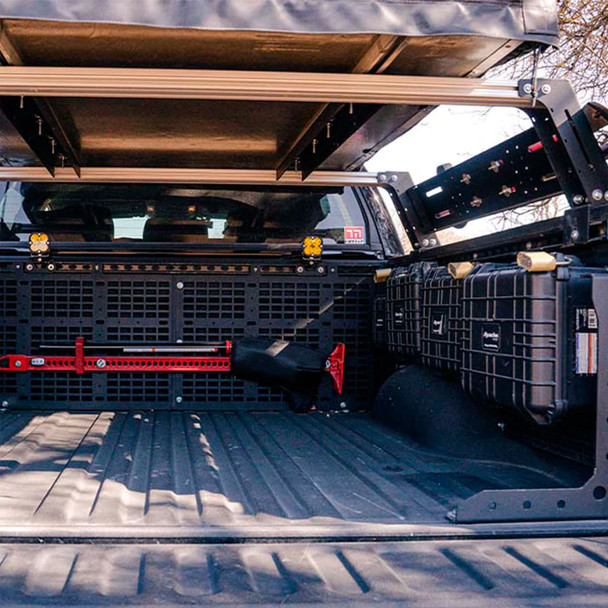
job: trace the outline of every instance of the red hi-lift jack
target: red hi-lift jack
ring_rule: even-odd
[[[84,339],[80,336],[75,340],[74,355],[35,356],[11,354],[0,357],[0,372],[72,372],[78,375],[95,372],[140,372],[227,373],[231,372],[231,364],[232,342],[228,341],[222,344],[203,346],[126,346],[114,347],[105,345],[85,347]],[[344,369],[345,345],[340,342],[326,360],[325,370],[331,376],[334,389],[338,394],[342,394]],[[150,353],[151,356],[91,356],[85,355],[85,348],[118,349],[124,353]],[[210,356],[164,356],[169,352],[208,352]],[[45,347],[55,349],[67,347]]]

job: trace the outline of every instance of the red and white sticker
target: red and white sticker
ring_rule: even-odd
[[[576,332],[576,367],[575,372],[579,375],[593,375],[597,374],[598,344],[598,338],[596,333],[590,333]]]
[[[362,226],[348,226],[344,228],[344,240],[345,244],[365,244],[364,229]]]

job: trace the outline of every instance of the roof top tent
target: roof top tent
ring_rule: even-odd
[[[287,170],[300,169],[306,178],[311,171],[359,170],[377,150],[416,124],[429,110],[424,104],[434,98],[401,97],[384,102],[392,84],[374,80],[340,79],[340,75],[479,77],[491,67],[529,49],[557,43],[556,9],[552,0],[430,2],[337,0],[299,3],[267,0],[200,2],[55,0],[50,2],[4,0],[0,5],[0,55],[3,63],[2,76],[0,125],[2,164],[7,167],[73,167],[86,178],[88,168],[176,168],[264,170],[281,175]],[[96,68],[126,68],[130,72],[98,72]],[[188,83],[202,69],[205,83]],[[65,179],[73,179],[73,172],[58,171]],[[161,94],[150,85],[160,78]],[[15,87],[9,90],[7,78],[14,78]],[[53,81],[60,89],[42,88]],[[6,179],[19,179],[8,172]]]
[[[425,248],[409,257],[390,258],[382,223],[372,221],[373,195],[388,178],[357,171],[374,151],[415,124],[433,105],[452,102],[531,107],[548,103],[542,89],[478,79],[489,68],[514,54],[556,43],[557,26],[553,1],[429,2],[347,0],[83,1],[0,0],[0,48],[6,65],[0,67],[1,179],[23,182],[4,196],[11,220],[0,241],[0,544],[0,598],[13,603],[120,603],[248,603],[407,603],[479,605],[480,593],[511,603],[558,603],[555,588],[566,589],[565,602],[605,596],[605,556],[600,543],[560,540],[499,540],[495,537],[605,534],[608,475],[604,410],[587,436],[572,435],[571,418],[553,434],[523,425],[503,432],[494,409],[482,408],[450,377],[415,364],[403,367],[381,391],[377,385],[400,364],[372,344],[373,306],[388,274],[405,282],[412,266],[429,273],[428,292],[452,280],[443,269],[409,262],[469,261],[471,251]],[[303,415],[288,411],[281,388],[226,375],[245,339],[300,341],[315,348],[316,410]],[[463,186],[455,170],[479,178],[495,196],[478,214],[523,202],[518,196],[496,197],[503,173],[488,172],[492,150],[407,192],[419,231],[432,231],[463,220],[464,208],[444,208]],[[590,197],[604,174],[590,146],[587,153],[569,157],[582,171],[561,171],[558,184],[571,196]],[[538,180],[567,164],[553,128],[574,130],[559,106],[560,121],[539,135],[547,155],[527,178]],[[606,274],[580,277],[581,314],[591,331],[592,303],[608,301]],[[330,242],[313,265],[303,257],[310,233]],[[425,327],[444,320],[441,302],[423,307]],[[345,344],[344,378],[332,366],[331,348]],[[468,284],[492,285],[495,266],[470,275]],[[505,145],[541,151],[534,132]],[[600,349],[601,386],[608,387],[608,349]],[[475,356],[470,383],[483,392],[478,379],[486,360]],[[599,345],[608,341],[605,307],[599,315]],[[588,377],[579,391],[593,416]],[[343,393],[335,394],[326,371],[344,381]],[[605,436],[595,455],[590,437],[596,427]],[[142,234],[126,233],[125,221],[136,220]],[[427,192],[439,186],[443,195],[428,204]],[[599,223],[599,203],[586,216]],[[447,360],[459,341],[448,337]]]

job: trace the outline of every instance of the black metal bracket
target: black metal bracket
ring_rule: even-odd
[[[43,100],[38,100],[27,97],[0,97],[0,111],[5,115],[45,168],[54,176],[56,167],[66,165],[73,167],[76,173],[80,176],[80,164],[77,153],[70,139],[49,105]]]
[[[571,84],[565,80],[538,79],[537,81],[523,80],[519,81],[519,92],[521,96],[531,97],[537,101],[535,107],[525,110],[531,119],[557,176],[558,180],[571,204],[587,202],[594,204],[602,203],[608,200],[608,168],[603,154],[594,136],[593,130],[586,113],[580,106]]]
[[[454,519],[459,523],[556,520],[577,519],[603,519],[608,517],[608,275],[599,274],[592,277],[592,295],[599,322],[597,391],[596,404],[596,437],[594,473],[584,486],[577,488],[500,490],[485,490],[464,501],[455,508]]]

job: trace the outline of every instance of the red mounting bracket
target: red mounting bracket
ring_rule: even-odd
[[[326,370],[331,375],[334,388],[338,394],[342,394],[344,373],[345,349],[345,345],[342,343],[338,343],[326,362]]]

